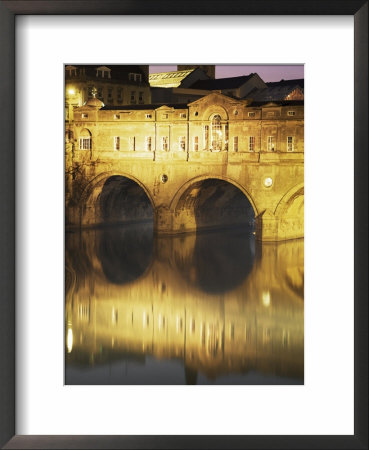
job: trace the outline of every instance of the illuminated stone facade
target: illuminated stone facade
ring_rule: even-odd
[[[67,222],[71,225],[91,225],[103,222],[100,195],[105,183],[113,176],[120,176],[132,180],[143,189],[153,206],[155,231],[159,233],[172,233],[193,231],[199,228],[195,212],[198,205],[205,180],[220,180],[236,187],[249,200],[256,219],[256,234],[258,239],[274,241],[304,237],[304,111],[303,102],[251,103],[214,92],[200,99],[186,105],[138,105],[130,107],[105,107],[96,99],[92,99],[85,105],[74,110],[74,122],[67,126],[66,158],[67,180]],[[224,196],[222,201],[226,204],[228,199]],[[223,219],[219,213],[219,226]]]

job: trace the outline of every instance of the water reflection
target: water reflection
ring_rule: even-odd
[[[260,245],[248,233],[237,230],[171,237],[154,238],[152,226],[146,225],[110,228],[68,234],[66,240],[66,384],[194,384],[213,383],[236,384],[303,384],[304,327],[303,280],[304,249],[302,240]]]

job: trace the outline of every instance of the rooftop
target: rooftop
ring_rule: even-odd
[[[299,79],[285,80],[283,79],[277,82],[268,82],[266,83],[268,87],[277,87],[292,86],[296,86],[296,85],[302,88],[303,90],[304,86],[304,79]]]
[[[138,105],[134,105],[112,106],[105,106],[100,110],[122,110],[120,111],[129,110],[157,110],[157,109],[165,107],[177,109],[184,109],[188,108],[188,104],[166,104],[162,105],[154,104],[142,104]]]
[[[255,73],[250,73],[252,74],[242,76],[222,78],[218,79],[199,80],[192,84],[190,88],[199,89],[213,90],[232,89],[237,88],[241,86],[249,80]]]
[[[184,79],[197,69],[187,69],[189,70],[177,71],[164,72],[158,73],[154,73],[149,75],[149,82],[152,87],[159,86],[175,87],[179,86]]]

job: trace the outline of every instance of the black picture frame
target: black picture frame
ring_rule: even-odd
[[[368,228],[368,4],[367,0],[230,0],[221,2],[216,0],[187,0],[181,3],[170,0],[68,0],[18,1],[0,1],[0,97],[3,105],[0,111],[0,147],[1,153],[0,176],[0,379],[0,445],[8,449],[44,449],[59,448],[92,449],[96,448],[123,449],[133,448],[152,449],[204,448],[215,449],[223,448],[232,449],[252,448],[259,449],[368,449]],[[209,15],[209,11],[216,15],[354,15],[355,66],[354,113],[355,124],[354,173],[355,208],[354,241],[354,309],[355,328],[354,371],[354,435],[344,436],[133,436],[15,436],[15,296],[16,290],[15,267],[15,139],[15,16],[22,14],[83,14],[166,15],[170,14]]]

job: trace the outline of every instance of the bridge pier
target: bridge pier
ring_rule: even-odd
[[[265,210],[255,218],[255,231],[257,240],[265,242],[274,242],[302,238],[304,237],[304,223],[303,216],[290,216],[286,215],[281,217],[274,214],[269,210]]]

